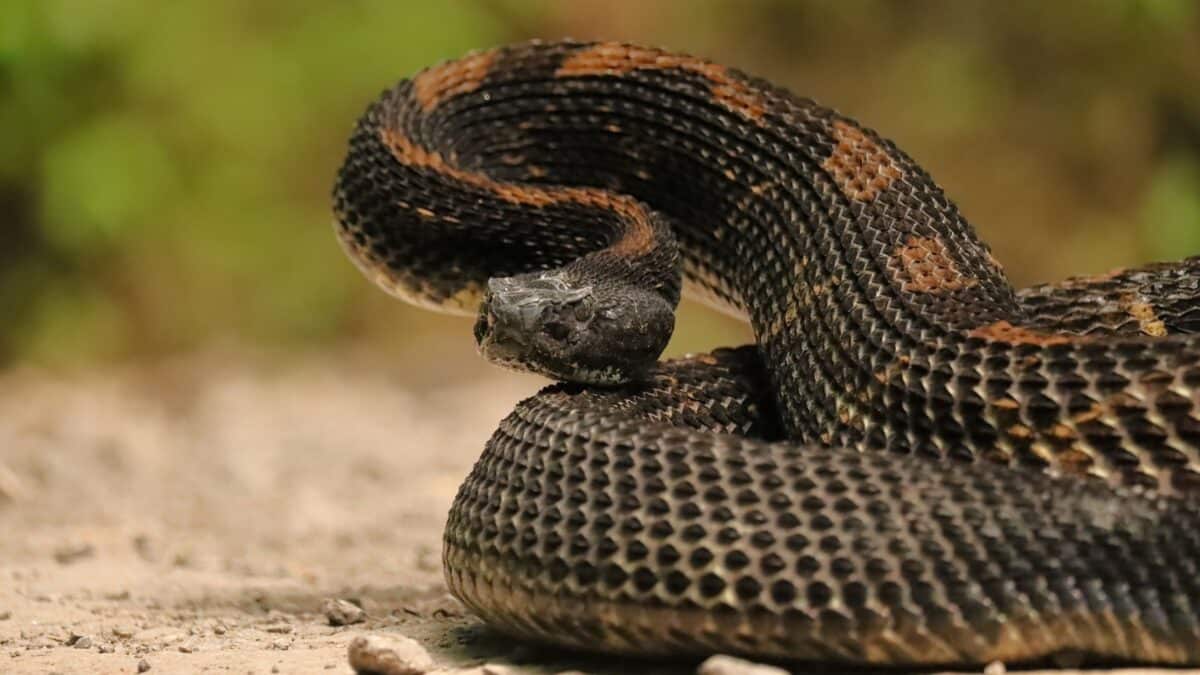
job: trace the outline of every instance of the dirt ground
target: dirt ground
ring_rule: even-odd
[[[351,673],[346,650],[355,635],[408,636],[424,644],[440,669],[496,664],[517,672],[692,672],[696,664],[625,663],[523,646],[491,632],[446,594],[440,571],[440,533],[450,500],[495,424],[516,401],[538,389],[542,381],[490,369],[467,353],[445,354],[432,344],[422,359],[438,358],[455,366],[433,378],[419,362],[379,364],[379,357],[350,351],[279,359],[236,353],[209,353],[150,366],[117,367],[68,376],[26,368],[0,375],[0,673],[189,673]],[[322,605],[335,597],[363,607],[365,622],[332,627]]]

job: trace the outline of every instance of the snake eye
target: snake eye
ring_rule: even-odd
[[[566,341],[570,334],[569,328],[564,324],[557,322],[551,322],[544,325],[543,331],[551,338],[556,341],[561,342]]]

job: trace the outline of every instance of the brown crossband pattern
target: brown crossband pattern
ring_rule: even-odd
[[[855,201],[870,202],[880,193],[888,189],[894,181],[903,178],[904,174],[884,150],[860,128],[841,120],[833,121],[832,136],[836,143],[834,150],[822,165],[845,195]]]
[[[951,292],[977,285],[977,280],[963,273],[940,239],[910,236],[905,243],[896,249],[891,260],[891,266],[901,285],[903,291],[915,293],[932,293]]]
[[[655,231],[650,214],[637,201],[625,196],[602,190],[568,187],[545,188],[495,180],[480,172],[467,171],[450,165],[440,154],[419,147],[397,129],[385,128],[380,130],[381,138],[396,160],[409,167],[427,169],[466,185],[491,192],[501,199],[512,204],[534,207],[543,207],[558,204],[574,204],[603,210],[619,215],[624,231],[614,244],[614,252],[629,255],[647,252],[654,243]],[[427,211],[418,214],[430,218],[436,214]]]
[[[445,63],[426,70],[413,78],[414,95],[423,110],[430,111],[444,100],[474,91],[480,87],[489,72],[496,55],[495,51],[487,51],[469,55],[458,60]]]
[[[608,76],[618,76],[639,70],[663,70],[676,69],[701,75],[709,82],[712,97],[716,102],[750,120],[759,121],[766,112],[768,106],[761,94],[730,73],[726,67],[692,57],[668,53],[658,50],[617,43],[603,43],[584,48],[566,58],[555,73],[557,77]]]

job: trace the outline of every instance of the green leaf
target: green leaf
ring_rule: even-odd
[[[1168,158],[1154,174],[1144,202],[1142,222],[1148,248],[1155,259],[1170,260],[1200,253],[1200,159],[1190,155],[1178,154]]]
[[[144,225],[157,215],[163,202],[173,190],[176,182],[173,163],[168,149],[154,137],[153,129],[128,116],[104,118],[86,125],[63,138],[49,149],[41,173],[42,228],[48,239],[68,251],[83,252],[95,246],[113,242]]]

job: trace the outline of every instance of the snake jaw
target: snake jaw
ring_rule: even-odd
[[[674,323],[673,309],[667,301],[652,293],[634,289],[610,290],[572,279],[568,272],[559,270],[490,279],[475,326],[475,337],[481,353],[495,364],[518,370],[534,372],[556,379],[589,384],[616,385],[639,379],[655,363],[671,334]]]

